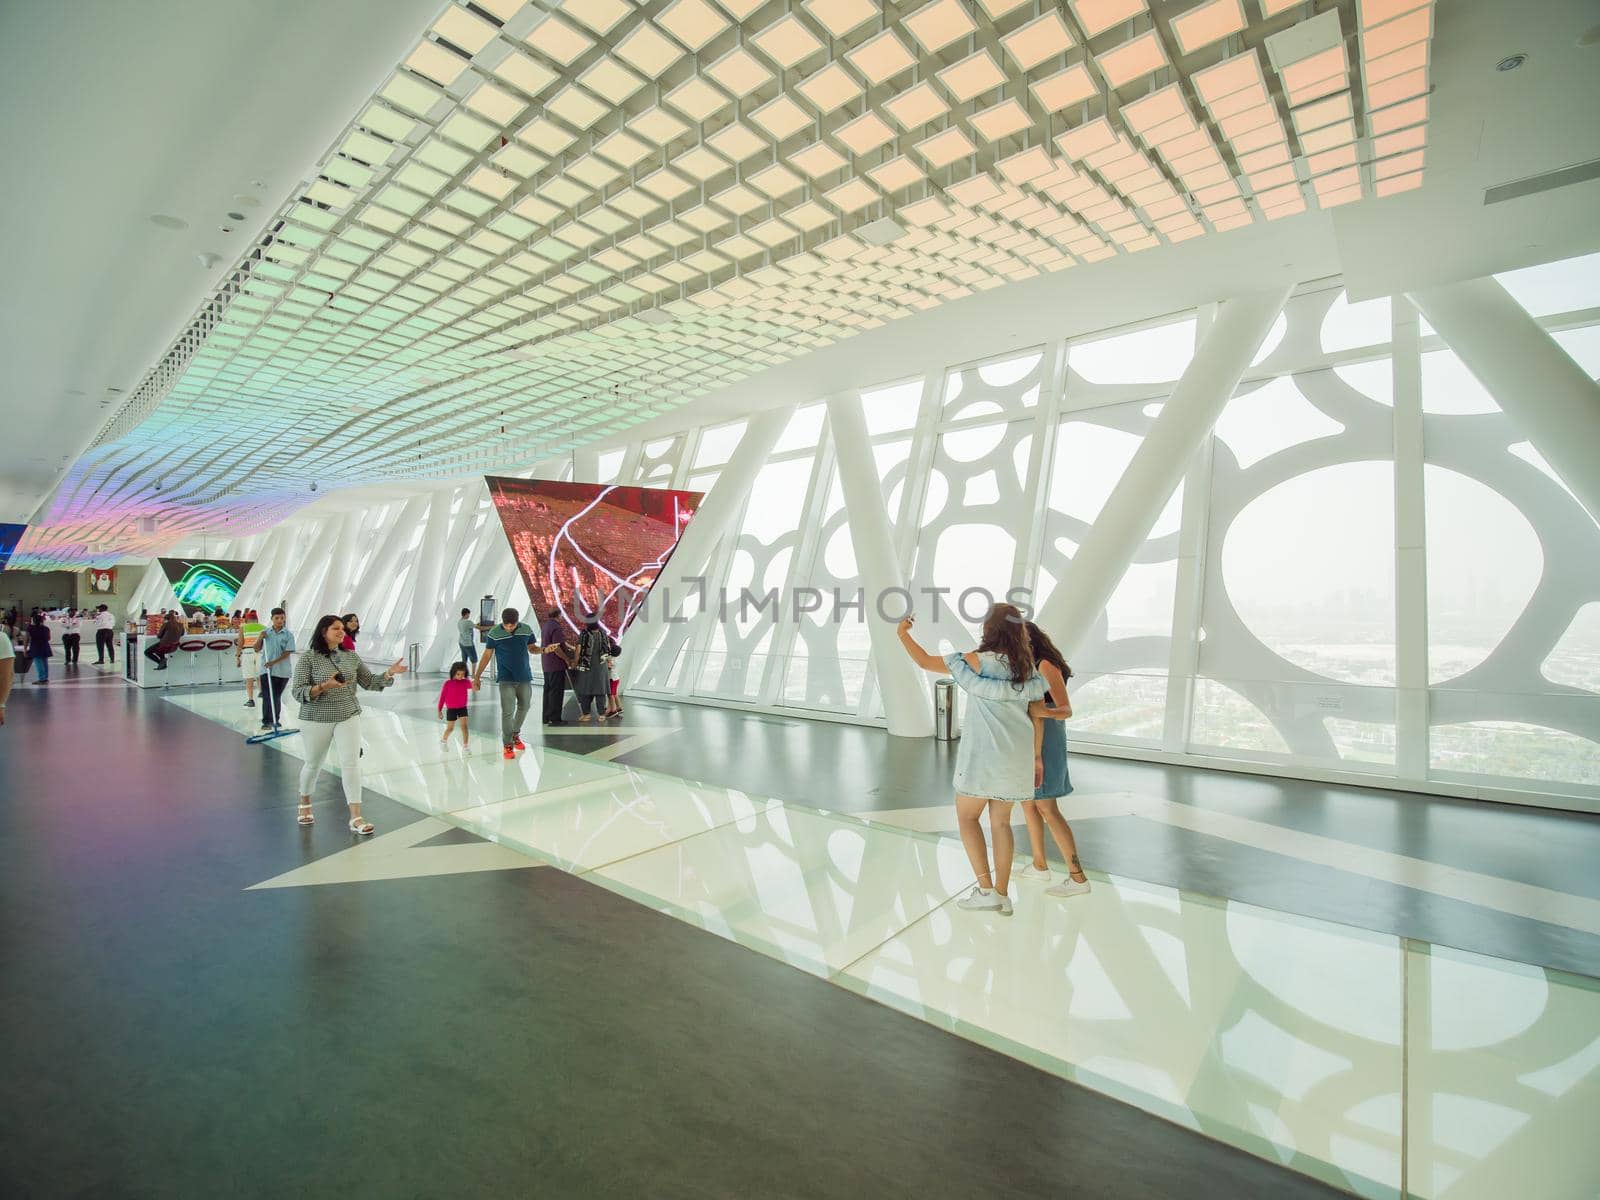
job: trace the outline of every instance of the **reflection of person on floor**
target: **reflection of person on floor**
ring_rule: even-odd
[[[609,715],[607,704],[610,692],[610,660],[620,654],[620,647],[599,624],[598,615],[590,614],[585,621],[585,628],[580,636],[576,665],[573,671],[573,683],[580,710],[578,723],[589,723],[591,708],[598,719],[603,720]]]
[[[286,612],[281,606],[270,610],[271,627],[262,634],[260,655],[263,665],[263,673],[259,681],[262,703],[261,730],[269,730],[278,725],[281,719],[281,697],[292,675],[292,667],[289,660],[296,650],[294,635],[286,627]]]
[[[440,743],[448,744],[451,733],[459,720],[461,729],[461,745],[464,753],[469,747],[468,708],[471,685],[468,676],[468,668],[466,662],[456,662],[450,667],[449,676],[441,688],[436,710],[446,722]]]
[[[472,689],[478,690],[483,672],[491,661],[496,662],[501,709],[503,757],[512,760],[516,751],[527,749],[519,733],[531,705],[532,683],[531,655],[542,652],[532,628],[521,621],[517,609],[509,607],[503,610],[501,623],[484,634],[484,650],[472,678]]]
[[[1013,907],[1007,891],[1015,849],[1010,820],[1012,803],[1033,799],[1042,777],[1041,745],[1044,680],[1034,669],[1034,660],[1023,617],[1015,605],[993,604],[984,621],[977,651],[937,656],[921,648],[911,635],[912,616],[900,621],[897,632],[905,649],[916,664],[933,674],[947,674],[968,694],[967,721],[959,747],[954,777],[959,833],[977,879],[973,890],[957,904],[964,909],[994,911],[1010,916]],[[987,806],[995,842],[993,875],[989,869],[988,850],[980,820]]]
[[[374,675],[355,652],[341,649],[347,632],[340,617],[328,614],[319,619],[312,638],[311,648],[295,665],[291,683],[292,694],[301,705],[299,714],[306,756],[299,780],[299,825],[313,824],[310,794],[330,748],[337,747],[343,791],[350,814],[349,831],[364,836],[374,833],[374,826],[363,818],[360,770],[360,706],[355,688],[382,691],[407,669],[402,659],[390,665],[381,676]]]
[[[1032,801],[1024,801],[1022,806],[1028,832],[1032,862],[1021,871],[1022,876],[1047,880],[1052,877],[1045,857],[1044,834],[1046,825],[1069,869],[1069,880],[1046,889],[1046,894],[1063,898],[1087,893],[1091,888],[1080,866],[1073,831],[1060,812],[1056,800],[1073,792],[1068,770],[1066,735],[1063,722],[1073,715],[1066,682],[1073,674],[1055,643],[1031,620],[1026,626],[1035,663],[1049,690],[1045,694],[1042,713],[1041,750],[1043,776]]]

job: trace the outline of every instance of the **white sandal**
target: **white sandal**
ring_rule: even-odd
[[[311,826],[314,822],[314,815],[311,810],[312,806],[310,803],[298,804],[299,812],[297,819],[297,823],[302,826]]]
[[[368,822],[363,818],[351,818],[348,826],[350,831],[359,835],[364,836],[371,835],[375,830],[375,826]]]

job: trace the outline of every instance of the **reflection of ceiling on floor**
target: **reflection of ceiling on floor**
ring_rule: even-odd
[[[620,0],[569,0],[547,8],[514,0],[449,6],[326,156],[313,178],[75,467],[20,556],[28,565],[99,560],[163,545],[187,531],[269,525],[323,487],[491,470],[605,436],[808,350],[967,294],[1083,263],[1420,185],[1426,119],[1432,0],[1346,0],[1304,21],[1306,5],[1278,0],[1208,0],[1196,5],[1125,0],[981,0],[886,6],[863,0],[679,0],[639,9]]]

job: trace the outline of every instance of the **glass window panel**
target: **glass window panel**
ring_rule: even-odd
[[[864,390],[861,394],[865,420],[869,434],[873,436],[908,430],[915,426],[919,413],[924,382],[919,379],[884,387]]]
[[[1494,276],[1531,315],[1540,317],[1600,306],[1600,252],[1539,265]]]
[[[1178,380],[1194,355],[1196,320],[1191,318],[1125,333],[1072,342],[1069,348],[1068,363],[1072,372],[1091,384],[1141,384],[1170,382]]]

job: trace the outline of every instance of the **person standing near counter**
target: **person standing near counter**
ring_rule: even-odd
[[[69,608],[61,619],[62,631],[63,667],[79,665],[82,620],[77,610]]]
[[[297,651],[293,634],[286,627],[286,612],[281,606],[271,610],[271,626],[261,637],[261,657],[263,669],[259,684],[262,700],[262,730],[271,730],[281,720],[281,697],[292,675],[291,655]]]
[[[236,643],[236,663],[246,688],[247,697],[245,707],[255,707],[255,692],[259,677],[262,673],[261,658],[261,639],[265,629],[260,623],[254,609],[243,612],[238,622],[238,631]]]
[[[116,660],[115,649],[115,618],[106,605],[101,603],[97,608],[94,618],[97,659],[96,664],[103,664],[108,660],[113,666]]]
[[[52,656],[50,632],[43,616],[36,611],[28,630],[28,641],[29,653],[34,669],[37,683],[45,685],[48,681],[49,660]]]
[[[460,661],[471,666],[476,666],[478,656],[475,645],[476,639],[476,628],[470,619],[471,613],[469,608],[461,608],[457,627],[458,644],[461,654]]]

